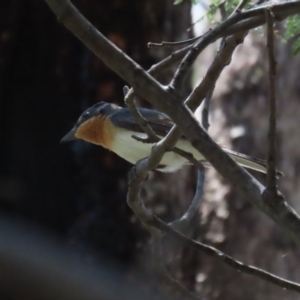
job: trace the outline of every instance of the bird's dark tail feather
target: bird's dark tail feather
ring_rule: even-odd
[[[223,147],[224,151],[228,153],[237,163],[247,169],[254,170],[263,173],[267,174],[267,165],[266,161],[243,154],[239,153]],[[284,173],[278,170],[276,170],[276,177],[279,178],[285,175],[284,174]],[[210,164],[206,161],[201,161],[202,164],[206,167],[210,166]]]

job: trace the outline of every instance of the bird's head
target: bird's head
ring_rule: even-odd
[[[104,102],[100,102],[87,109],[81,114],[73,128],[61,139],[61,142],[74,141],[72,140],[81,139],[92,143],[99,144],[104,144],[99,140],[103,135],[103,127],[108,117],[120,107],[113,104],[108,103]]]

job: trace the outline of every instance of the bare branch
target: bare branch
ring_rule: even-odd
[[[203,196],[204,192],[205,169],[200,162],[198,162],[202,167],[200,169],[198,165],[196,191],[193,200],[187,210],[181,218],[170,223],[168,225],[181,232],[187,229],[194,217],[199,211]],[[212,89],[207,96],[204,101],[204,107],[202,113],[202,126],[207,132],[209,127],[209,109],[210,101],[213,93]]]
[[[172,47],[181,45],[190,44],[194,42],[200,38],[202,36],[197,36],[199,37],[194,37],[186,40],[175,42],[170,42],[162,41],[161,43],[157,43],[149,42],[148,44],[148,48],[154,48],[167,46],[168,47]]]
[[[167,70],[175,64],[179,62],[186,54],[188,51],[192,46],[193,45],[189,45],[179,50],[175,51],[169,56],[164,59],[158,63],[152,66],[148,71],[153,77],[155,77],[159,74],[166,70]]]
[[[227,13],[225,7],[225,3],[227,2],[223,1],[219,4],[219,8],[221,16],[222,21],[226,20],[227,18]]]
[[[130,91],[127,86],[126,88],[128,89],[126,94],[125,97],[125,103],[137,122],[140,126],[143,131],[147,134],[149,141],[156,142],[160,140],[156,135],[155,133],[147,121],[141,114],[138,110],[135,104],[134,96],[132,88]]]
[[[215,58],[213,62],[210,66],[205,77],[200,83],[192,92],[186,100],[186,104],[193,110],[197,108],[201,103],[204,98],[215,88],[215,84],[221,73],[226,66],[230,64],[233,52],[238,45],[243,42],[244,37],[246,33],[239,33],[241,34],[234,35],[226,38],[224,43],[222,43],[221,48]]]
[[[170,149],[172,150],[165,150],[167,151],[171,151],[187,159],[191,164],[196,166],[199,170],[201,170],[203,169],[203,165],[197,160],[196,160],[192,154],[176,147],[174,147]],[[138,136],[132,135],[132,139],[133,138],[138,141],[144,143],[154,143],[153,140],[147,138],[143,138]],[[162,140],[157,137],[159,141],[161,141],[167,146],[163,148],[166,149],[170,147],[168,141],[169,140]],[[173,144],[173,141],[170,143]],[[173,139],[172,136],[171,138]],[[176,139],[177,141],[177,138]]]
[[[199,211],[200,206],[203,196],[204,192],[202,191],[204,190],[205,172],[204,167],[202,170],[198,169],[197,174],[197,182],[196,191],[192,202],[185,213],[184,214],[181,218],[170,223],[168,225],[177,230],[181,232],[184,232],[188,227],[195,216]]]
[[[269,73],[269,124],[268,143],[267,176],[267,188],[275,195],[277,194],[276,179],[276,96],[275,92],[276,88],[276,63],[274,53],[274,46],[273,17],[271,9],[266,9],[267,29],[267,49],[268,53]]]
[[[195,250],[217,259],[236,270],[259,278],[266,281],[286,289],[294,291],[300,294],[300,285],[291,281],[286,280],[280,277],[253,266],[249,266],[216,249],[213,247],[191,239],[183,235],[165,223],[156,216],[154,215],[150,223],[152,225],[166,233],[170,234],[173,238],[187,246]]]
[[[148,159],[145,159],[137,163],[132,169],[129,179],[127,198],[127,202],[136,215],[144,225],[148,231],[152,234],[153,248],[153,254],[156,268],[163,281],[173,288],[180,292],[185,298],[193,300],[200,299],[192,293],[187,290],[178,282],[172,278],[164,268],[162,259],[161,254],[161,232],[158,232],[157,229],[150,224],[153,216],[149,210],[145,207],[141,197],[140,196],[140,186],[142,182],[146,177],[148,172],[152,167],[153,165],[157,165],[164,153],[165,149],[159,146],[160,141],[157,145],[153,146],[151,153]]]
[[[241,0],[235,9],[232,13],[231,16],[237,13],[240,13],[241,11],[246,5],[248,1],[249,0]]]
[[[222,36],[228,36],[233,34],[240,33],[244,32],[262,25],[265,23],[265,17],[263,16],[258,16],[256,17],[255,17],[240,21],[230,27],[225,31],[226,33],[227,34],[223,33]]]

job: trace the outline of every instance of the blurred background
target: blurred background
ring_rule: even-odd
[[[43,0],[2,0],[0,4],[0,269],[0,299],[140,299],[167,299],[152,267],[149,235],[141,226],[126,204],[127,176],[130,165],[107,150],[79,141],[60,145],[59,140],[73,125],[83,110],[102,100],[123,105],[122,89],[125,83],[111,71],[59,23]],[[212,245],[242,261],[265,269],[291,280],[300,281],[300,273],[297,266],[299,251],[291,240],[269,219],[258,211],[210,168],[207,173],[205,193],[201,209],[190,229],[189,236]],[[267,114],[267,73],[264,28],[249,34],[244,43],[235,53],[231,66],[225,69],[218,83],[211,105],[211,135],[221,144],[249,155],[266,158]],[[189,0],[175,6],[172,0],[105,0],[71,1],[102,33],[146,69],[173,52],[170,48],[147,49],[147,42],[180,41],[205,32],[212,25],[205,21],[194,30],[191,23],[203,15],[208,8],[206,3],[192,7]],[[164,249],[166,267],[185,287],[207,299],[296,299],[296,294],[235,271],[217,261],[178,244],[166,238]],[[300,196],[299,113],[300,69],[299,57],[291,56],[291,44],[277,42],[278,82],[278,168],[287,175],[278,183],[288,202],[300,212]],[[186,167],[176,173],[165,175],[153,171],[144,184],[142,194],[145,202],[162,220],[169,221],[179,218],[192,200],[195,187],[195,169]],[[191,86],[186,86],[186,93],[203,77],[217,49],[217,45],[213,45],[200,55],[191,78]],[[166,70],[159,80],[167,85],[172,75],[172,70]],[[277,24],[278,36],[283,32],[283,25]],[[147,101],[140,101],[140,106],[149,107]],[[122,284],[129,290],[122,293]],[[106,291],[118,293],[107,296]],[[263,182],[264,176],[255,174]],[[68,284],[61,279],[67,278]]]

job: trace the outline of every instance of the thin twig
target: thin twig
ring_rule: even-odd
[[[155,78],[164,71],[169,70],[173,65],[177,63],[185,56],[188,51],[192,46],[193,45],[190,45],[183,48],[173,52],[172,54],[161,61],[154,65],[148,70],[149,74],[150,74]]]
[[[222,21],[223,21],[227,19],[227,13],[225,7],[226,2],[224,1],[223,1],[219,4],[219,8],[221,16]]]
[[[194,89],[187,99],[186,102],[187,106],[193,110],[194,110],[200,105],[203,100],[214,88],[215,84],[221,73],[226,66],[230,64],[232,57],[233,52],[239,44],[243,42],[244,37],[246,33],[239,33],[241,34],[234,35],[226,38],[224,43],[221,44],[221,47],[202,81]]]
[[[125,103],[133,116],[142,129],[147,135],[148,139],[154,143],[160,140],[156,135],[155,133],[147,121],[142,115],[136,107],[134,97],[132,97],[130,95],[134,96],[133,95],[133,89],[129,90],[129,89],[126,85],[123,89],[125,96]],[[125,91],[126,89],[126,93],[125,95]]]
[[[267,29],[267,49],[268,53],[269,73],[269,122],[268,145],[267,172],[267,187],[272,193],[277,194],[276,179],[276,82],[276,64],[274,52],[274,44],[273,17],[271,9],[266,9]]]
[[[242,10],[246,5],[249,0],[241,0],[235,9],[232,13],[230,17],[235,14],[238,13],[240,13]]]
[[[194,42],[202,36],[197,36],[199,37],[194,37],[186,40],[175,42],[171,42],[163,41],[160,43],[158,43],[148,42],[148,48],[154,48],[167,46],[168,47],[180,46],[181,45],[190,44]]]
[[[156,216],[154,214],[152,220],[149,220],[150,224],[152,225],[173,237],[177,241],[179,241],[185,245],[195,250],[217,259],[238,271],[254,276],[271,283],[286,289],[294,291],[300,294],[300,285],[294,282],[287,280],[268,272],[256,267],[247,265],[243,263],[220,251],[213,247],[197,241],[188,238],[177,231],[162,221]]]
[[[143,143],[156,143],[161,140],[155,133],[145,118],[141,115],[136,106],[134,102],[134,98],[133,89],[130,89],[126,86],[124,86],[123,91],[125,98],[125,102],[130,111],[133,115],[136,121],[140,126],[143,131],[147,134],[147,138],[143,138],[138,136],[132,135],[132,138]],[[177,141],[180,136],[177,130],[172,133],[172,129],[170,132],[171,134],[164,142],[162,147],[167,151],[171,151],[187,159],[190,163],[194,165],[201,171],[203,170],[202,163],[196,160],[192,154],[183,150],[173,146]]]
[[[194,217],[199,211],[203,196],[204,192],[205,170],[201,163],[202,168],[198,167],[197,174],[197,180],[196,191],[193,200],[187,210],[181,218],[170,223],[168,225],[181,232],[187,229]],[[204,107],[202,111],[202,126],[207,132],[209,128],[209,107],[211,98],[213,93],[213,88],[207,96],[204,101]]]
[[[204,192],[205,170],[201,163],[202,168],[198,167],[197,174],[197,180],[196,191],[193,200],[187,210],[181,218],[170,223],[168,225],[172,227],[181,232],[187,228],[191,222],[195,215],[199,210],[203,196]],[[209,107],[211,98],[213,93],[213,88],[208,94],[204,101],[204,106],[202,112],[202,117],[201,119],[202,123],[202,127],[208,132],[209,126]]]
[[[166,145],[165,143],[163,144],[167,146],[163,148],[167,151],[171,151],[175,153],[189,161],[191,164],[196,166],[199,170],[203,170],[203,165],[197,160],[195,158],[192,154],[188,152],[183,150],[176,147],[174,147],[169,150],[167,150],[169,146],[168,142]],[[152,139],[140,137],[135,135],[132,135],[132,138],[140,142],[145,143],[154,143]],[[158,141],[164,141],[162,140],[156,136],[158,139]],[[173,145],[173,142],[172,143]]]

